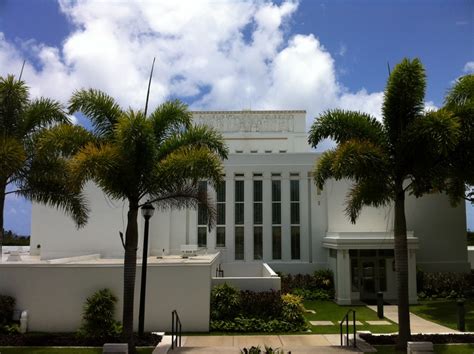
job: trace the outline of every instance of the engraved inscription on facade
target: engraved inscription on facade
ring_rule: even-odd
[[[233,113],[214,113],[206,114],[194,113],[194,122],[197,124],[204,124],[210,126],[219,131],[224,132],[294,132],[294,114],[272,113],[255,113],[251,114]]]

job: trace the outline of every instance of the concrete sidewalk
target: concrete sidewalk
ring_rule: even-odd
[[[240,353],[240,349],[259,345],[262,349],[266,346],[282,349],[286,352],[290,351],[295,354],[341,353],[356,352],[351,347],[349,350],[339,347],[340,342],[340,338],[338,334],[317,335],[307,334],[309,335],[239,335],[235,336],[231,335],[227,336],[191,336],[183,337],[182,347],[169,352],[173,353]]]
[[[410,312],[410,325],[412,334],[427,333],[460,333],[459,331],[446,327],[430,321],[424,319]],[[394,322],[398,324],[398,307],[395,305],[384,306],[384,316]],[[376,312],[377,310],[377,306],[366,306]]]

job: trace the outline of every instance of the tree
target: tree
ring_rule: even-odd
[[[431,112],[424,112],[425,72],[419,59],[405,59],[394,68],[388,79],[384,95],[383,110],[383,122],[379,122],[376,118],[364,113],[340,110],[331,110],[322,114],[315,122],[310,131],[309,143],[314,147],[324,138],[332,138],[337,144],[336,148],[323,153],[315,168],[315,182],[322,189],[326,181],[332,177],[337,180],[347,178],[353,182],[347,196],[346,212],[352,223],[355,223],[363,205],[379,207],[394,203],[394,241],[398,294],[399,333],[397,347],[403,350],[410,336],[410,328],[408,294],[408,270],[407,233],[405,213],[405,196],[407,192],[418,197],[433,190],[433,186],[441,177],[438,173],[444,168],[442,163],[453,149],[458,138],[460,125],[458,121],[445,111]]]
[[[444,188],[455,203],[463,199],[467,200],[474,204],[474,73],[460,77],[449,91],[445,99],[445,105],[443,109],[449,112],[458,119],[461,125],[460,134],[456,148],[445,165],[448,169],[449,178],[445,180]]]
[[[0,77],[0,257],[3,240],[4,213],[5,199],[8,194],[15,194],[36,202],[42,203],[63,209],[67,214],[71,215],[79,227],[87,221],[87,208],[80,190],[73,188],[69,182],[70,177],[67,165],[67,159],[58,150],[50,149],[48,153],[40,148],[40,143],[43,137],[53,127],[57,125],[74,130],[59,102],[46,98],[30,99],[29,90],[24,81],[18,80],[11,74],[6,77]]]
[[[133,332],[134,292],[136,271],[138,232],[137,218],[140,207],[148,200],[160,209],[175,207],[179,208],[194,207],[199,203],[208,208],[209,220],[211,224],[216,214],[209,199],[198,188],[199,180],[205,179],[216,185],[223,177],[222,159],[227,157],[227,149],[220,134],[205,126],[193,126],[191,114],[183,103],[176,101],[163,103],[147,117],[142,111],[126,110],[121,109],[114,99],[101,91],[91,89],[76,91],[71,98],[69,109],[71,113],[80,111],[91,120],[93,131],[93,138],[78,151],[72,158],[71,168],[75,184],[81,187],[89,180],[95,182],[110,198],[128,201],[128,210],[124,246],[123,337],[129,344],[129,351],[134,353]],[[61,136],[62,132],[58,129],[57,136]]]

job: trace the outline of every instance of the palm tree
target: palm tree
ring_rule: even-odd
[[[45,98],[41,98],[33,100],[29,99],[29,90],[24,81],[18,80],[12,75],[0,78],[0,258],[3,238],[5,197],[12,193],[31,200],[60,208],[73,217],[79,227],[87,221],[87,211],[81,191],[73,188],[69,182],[70,177],[67,166],[67,159],[57,150],[53,148],[46,151],[40,148],[40,142],[53,126],[69,127],[67,129],[74,130],[61,106],[58,102]]]
[[[449,174],[450,178],[446,180],[447,182],[445,187],[448,193],[452,198],[455,203],[464,199],[474,204],[474,74],[469,74],[458,79],[446,96],[444,109],[450,112],[459,119],[461,126],[461,134],[456,148],[446,165],[449,169]]]
[[[453,148],[459,133],[459,122],[445,111],[431,112],[424,112],[425,72],[419,59],[405,59],[397,65],[389,76],[384,96],[383,109],[383,123],[365,113],[340,110],[333,110],[323,113],[315,122],[310,131],[309,143],[314,147],[324,138],[332,138],[337,144],[336,148],[323,153],[315,168],[315,182],[322,189],[327,179],[333,178],[337,180],[347,178],[353,182],[347,196],[346,213],[354,224],[364,204],[379,207],[394,203],[394,242],[398,293],[398,301],[399,333],[397,347],[404,350],[410,337],[410,327],[408,293],[408,270],[407,233],[405,213],[405,196],[407,192],[419,196],[432,191],[434,182],[443,166],[441,162]]]
[[[124,248],[123,337],[129,344],[130,353],[134,351],[133,336],[133,319],[134,293],[136,269],[138,232],[137,218],[139,209],[146,200],[161,208],[176,208],[196,207],[199,202],[208,207],[211,223],[215,213],[206,195],[199,191],[198,180],[205,179],[216,185],[222,179],[223,171],[221,160],[227,157],[227,149],[220,134],[204,126],[193,126],[191,113],[187,110],[187,106],[178,101],[167,102],[159,106],[147,117],[142,111],[126,110],[121,109],[114,99],[101,91],[91,89],[76,91],[71,98],[69,109],[71,113],[79,111],[89,118],[92,124],[94,138],[77,152],[72,159],[71,167],[76,185],[83,186],[86,181],[93,180],[110,198],[128,201],[127,225],[125,235]]]

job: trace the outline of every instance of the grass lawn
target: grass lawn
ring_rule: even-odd
[[[373,311],[365,306],[341,306],[331,301],[304,301],[305,309],[317,311],[315,314],[305,313],[305,317],[307,321],[331,321],[336,324],[329,326],[311,326],[312,333],[329,334],[339,333],[339,323],[346,314],[348,310],[353,309],[356,311],[356,321],[362,322],[363,326],[357,326],[357,330],[368,330],[374,333],[392,333],[398,331],[398,325],[385,318],[385,320],[391,323],[391,325],[368,325],[366,321],[378,321],[377,313]],[[352,326],[348,329],[351,330]]]
[[[453,344],[451,345],[441,344],[439,345],[434,345],[434,352],[438,354],[472,354],[474,351],[474,344]],[[401,352],[396,352],[394,346],[373,346],[377,349],[377,353],[384,354],[395,354]]]
[[[410,311],[426,319],[453,329],[457,329],[457,305],[455,300],[425,300],[416,305],[410,306]],[[466,325],[466,331],[474,331],[474,300],[467,300],[465,303],[465,309],[466,313],[465,317]]]
[[[48,347],[0,347],[0,353],[3,354],[64,354],[102,354],[102,347],[94,348],[86,348]],[[137,348],[138,354],[151,354],[154,348],[152,347],[145,348]]]

